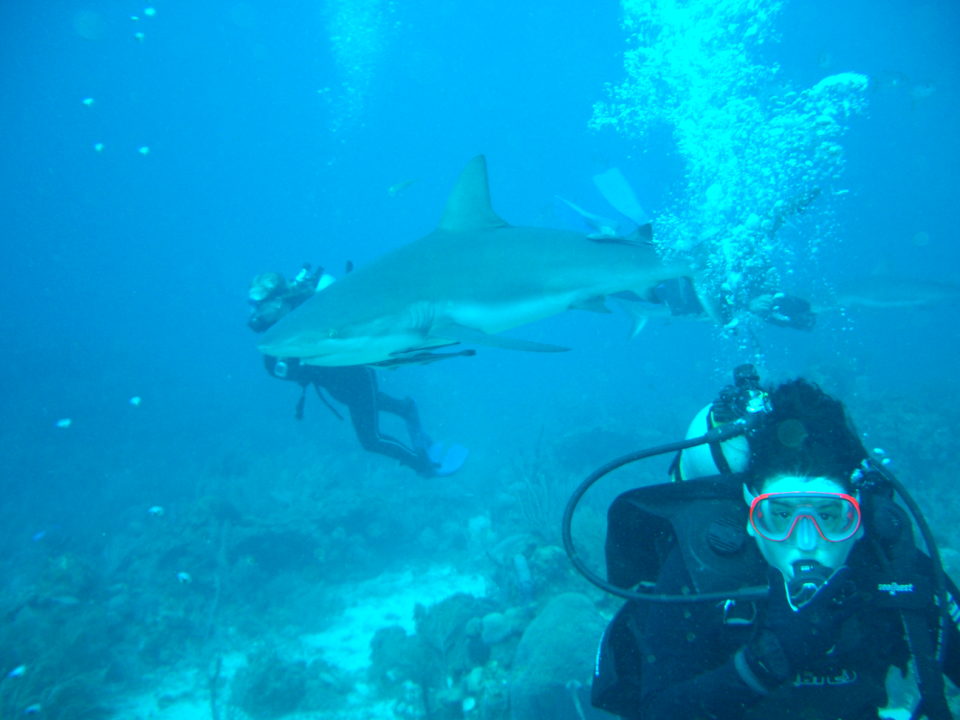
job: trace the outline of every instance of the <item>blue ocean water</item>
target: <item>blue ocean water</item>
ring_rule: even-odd
[[[631,79],[624,63],[645,4],[370,0],[276,3],[163,0],[152,7],[109,0],[85,3],[4,3],[0,116],[4,371],[0,377],[0,588],[0,612],[28,605],[38,622],[103,622],[94,658],[73,654],[64,663],[136,667],[109,680],[120,696],[179,664],[295,627],[321,633],[337,608],[304,616],[307,590],[266,570],[256,599],[245,596],[239,546],[255,527],[289,525],[309,541],[308,555],[322,545],[310,583],[355,583],[434,564],[483,575],[476,558],[523,525],[508,508],[513,485],[541,478],[558,495],[598,463],[642,445],[678,438],[739,362],[756,361],[771,380],[805,373],[851,404],[860,427],[893,442],[926,503],[938,498],[943,539],[954,540],[945,465],[956,460],[958,326],[956,304],[881,310],[824,310],[812,333],[761,326],[754,335],[722,331],[710,323],[654,320],[632,341],[626,316],[571,312],[510,331],[510,335],[574,348],[569,354],[545,355],[481,348],[476,357],[379,372],[382,390],[415,398],[430,436],[470,448],[468,463],[454,477],[427,481],[359,448],[351,429],[310,397],[304,421],[293,419],[297,390],[266,375],[247,322],[247,283],[265,269],[293,275],[306,260],[338,276],[434,229],[460,169],[478,152],[487,155],[493,206],[510,224],[560,226],[552,200],[556,194],[601,214],[611,212],[590,178],[611,167],[620,167],[653,217],[694,223],[701,201],[687,175],[692,157],[712,158],[723,146],[708,136],[686,154],[664,117],[636,125],[595,122],[611,90]],[[749,7],[773,10],[768,39],[738,47],[757,67],[778,68],[763,87],[733,85],[720,90],[756,99],[805,90],[837,72],[868,77],[864,110],[841,119],[842,172],[775,249],[786,289],[826,308],[845,281],[880,275],[957,285],[960,176],[958,10],[953,2],[758,2]],[[12,620],[0,653],[0,672],[40,664],[29,630]],[[650,101],[670,103],[696,92],[676,77],[669,94],[620,100],[653,118]],[[211,502],[230,505],[235,540],[218,538]],[[170,636],[161,610],[180,614],[185,628]],[[183,599],[179,571],[191,573],[197,597]],[[338,529],[352,549],[332,558]],[[244,627],[245,613],[267,618]]]

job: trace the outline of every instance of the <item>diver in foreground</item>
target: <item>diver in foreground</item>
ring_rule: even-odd
[[[623,717],[649,720],[695,718],[810,718],[875,719],[888,702],[885,680],[893,667],[905,674],[912,663],[922,698],[912,717],[951,720],[942,675],[960,683],[960,636],[957,586],[944,575],[932,534],[914,500],[887,468],[871,459],[848,421],[843,405],[801,378],[764,392],[752,366],[739,366],[735,384],[696,417],[687,440],[616,459],[594,473],[574,492],[564,517],[564,543],[575,566],[593,583],[628,600],[606,630],[601,642],[592,690],[593,706]],[[618,497],[609,509],[606,547],[607,581],[595,576],[580,559],[571,541],[570,524],[577,502],[592,484],[618,466],[683,447],[672,468],[676,482],[631,490]],[[916,548],[910,516],[892,497],[896,489],[923,533],[930,556]]]
[[[264,364],[269,374],[280,379],[296,382],[303,388],[296,409],[296,419],[302,419],[307,387],[313,385],[319,397],[338,419],[344,419],[323,395],[322,388],[335,400],[347,406],[358,439],[365,450],[393,458],[424,477],[449,476],[456,472],[465,462],[468,450],[454,443],[443,455],[443,442],[433,443],[422,429],[415,401],[411,397],[400,400],[378,390],[374,369],[364,366],[322,367],[301,364],[299,358],[277,358],[265,355]],[[307,263],[293,281],[288,282],[281,274],[273,272],[262,273],[252,280],[247,296],[254,308],[247,325],[256,332],[263,332],[299,305],[335,281],[320,268],[311,273]],[[379,431],[379,412],[386,412],[398,416],[406,423],[412,448]],[[424,362],[473,352],[429,356]]]

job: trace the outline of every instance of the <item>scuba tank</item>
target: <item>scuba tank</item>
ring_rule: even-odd
[[[734,384],[723,387],[718,398],[699,412],[689,426],[686,436],[687,440],[703,437],[712,429],[735,422],[756,413],[769,411],[769,400],[761,388],[759,374],[753,364],[744,364],[734,368]],[[669,472],[675,482],[701,477],[744,472],[749,462],[750,450],[746,437],[741,433],[722,442],[710,442],[694,445],[677,453]]]

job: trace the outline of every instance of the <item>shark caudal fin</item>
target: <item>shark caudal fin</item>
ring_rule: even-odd
[[[490,198],[486,163],[484,155],[478,155],[470,161],[462,172],[448,199],[438,230],[450,232],[466,232],[486,230],[510,226],[493,211]]]

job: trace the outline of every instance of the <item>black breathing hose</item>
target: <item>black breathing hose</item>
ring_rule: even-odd
[[[751,600],[768,597],[768,587],[748,587],[730,591],[683,595],[671,595],[637,592],[615,586],[598,576],[586,566],[573,545],[571,527],[573,515],[579,502],[590,487],[607,474],[627,464],[659,455],[672,453],[707,443],[720,443],[746,433],[751,427],[749,420],[738,420],[711,429],[705,435],[630,453],[608,463],[595,471],[578,486],[571,496],[566,506],[562,523],[562,537],[565,549],[574,567],[591,583],[610,594],[629,600],[664,603],[716,602],[726,600]]]
[[[949,598],[946,585],[946,577],[938,547],[932,532],[919,506],[900,481],[888,470],[883,465],[870,461],[870,469],[876,472],[888,483],[894,488],[905,504],[916,522],[925,543],[934,568],[934,579],[935,591],[939,604],[939,618],[940,630],[939,634],[937,658],[941,665],[945,660],[946,651],[947,629],[950,618],[949,604]]]
[[[572,564],[591,583],[610,594],[629,600],[664,603],[714,602],[724,600],[749,600],[766,598],[769,592],[769,587],[748,587],[730,591],[684,595],[672,595],[638,592],[613,585],[597,575],[586,566],[573,544],[571,526],[575,509],[584,495],[598,480],[622,466],[652,457],[676,452],[703,444],[721,443],[744,434],[751,429],[756,416],[749,417],[712,428],[705,435],[634,452],[611,461],[590,474],[573,492],[565,508],[562,524],[562,536],[564,547]],[[918,525],[933,563],[935,590],[939,603],[940,627],[938,642],[938,660],[943,664],[949,618],[948,596],[942,562],[933,534],[919,506],[900,481],[882,465],[871,461],[868,466],[885,480],[900,496]]]

